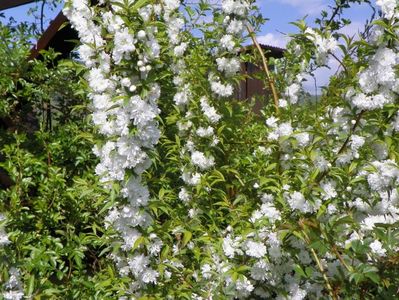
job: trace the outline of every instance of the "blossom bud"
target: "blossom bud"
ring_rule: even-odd
[[[131,82],[129,78],[123,78],[121,81],[121,85],[127,87],[131,85]]]
[[[146,34],[144,30],[140,30],[137,34],[137,37],[140,39],[144,39],[146,36]]]

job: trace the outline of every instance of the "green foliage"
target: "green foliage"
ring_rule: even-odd
[[[111,201],[110,195],[99,185],[94,170],[96,159],[91,150],[93,143],[93,130],[90,122],[86,92],[79,76],[83,67],[73,61],[57,61],[57,54],[50,52],[42,53],[45,59],[30,61],[27,58],[30,46],[25,39],[25,30],[16,31],[1,25],[1,36],[5,42],[0,45],[1,56],[8,59],[2,59],[0,70],[0,122],[0,173],[7,174],[12,183],[9,188],[0,190],[0,211],[5,212],[7,231],[11,243],[6,247],[0,247],[0,290],[4,290],[4,284],[9,278],[10,267],[20,268],[25,296],[35,299],[108,299],[114,297],[121,282],[107,256],[107,244],[103,237],[106,230],[102,220],[105,205]]]
[[[300,105],[288,105],[279,116],[279,122],[289,122],[293,132],[278,139],[269,138],[274,129],[264,120],[276,115],[269,95],[262,100],[265,106],[259,114],[254,113],[254,101],[212,99],[214,95],[209,87],[209,74],[218,72],[210,49],[217,47],[222,31],[223,15],[218,11],[215,15],[216,25],[200,25],[198,19],[205,17],[212,8],[202,1],[197,8],[185,7],[194,30],[200,31],[199,36],[190,37],[186,56],[187,82],[193,82],[190,106],[192,126],[196,128],[203,125],[199,100],[204,94],[213,101],[222,118],[215,128],[215,137],[220,142],[211,149],[205,136],[197,146],[200,151],[213,151],[216,167],[203,174],[199,184],[193,187],[189,206],[178,197],[179,188],[184,185],[181,177],[182,169],[190,163],[188,156],[183,156],[188,139],[178,132],[177,125],[182,118],[180,109],[173,104],[174,86],[172,82],[173,73],[166,66],[173,61],[158,61],[159,69],[148,77],[148,82],[157,82],[163,87],[159,105],[161,112],[158,120],[162,133],[158,147],[151,151],[152,166],[142,175],[150,190],[149,212],[154,221],[132,245],[132,250],[146,251],[152,233],[162,241],[157,268],[161,280],[143,288],[139,299],[192,299],[193,293],[208,299],[231,299],[237,296],[234,284],[251,276],[252,266],[260,260],[245,254],[247,240],[258,240],[265,244],[269,243],[269,233],[275,233],[280,243],[279,254],[288,253],[292,270],[288,275],[302,283],[321,286],[320,299],[396,299],[399,280],[399,257],[396,252],[399,239],[398,224],[377,224],[366,238],[350,240],[349,233],[360,232],[362,213],[347,203],[354,193],[352,187],[361,186],[367,193],[366,204],[377,204],[381,199],[377,193],[367,188],[367,172],[377,169],[369,163],[376,159],[372,147],[377,144],[386,146],[390,159],[398,162],[399,136],[386,134],[398,109],[397,102],[375,111],[357,112],[344,97],[349,88],[357,84],[356,76],[368,65],[368,59],[375,49],[363,40],[355,41],[336,32],[350,21],[337,18],[350,4],[370,1],[337,1],[332,13],[323,12],[316,32],[328,38],[333,35],[342,38],[342,63],[345,70],[333,77],[320,98],[302,92]],[[34,299],[115,299],[128,295],[132,279],[120,276],[111,257],[122,245],[117,233],[105,224],[104,219],[115,203],[126,201],[120,196],[121,186],[115,183],[106,189],[99,183],[94,171],[98,160],[92,153],[93,144],[105,142],[91,125],[87,82],[83,79],[84,67],[74,60],[60,61],[53,51],[43,52],[43,60],[28,61],[29,46],[25,29],[11,30],[10,26],[1,26],[0,56],[8,58],[0,61],[0,171],[8,176],[10,183],[0,191],[0,212],[4,212],[6,229],[10,244],[0,248],[0,292],[5,291],[13,267],[18,267],[25,296]],[[307,27],[304,21],[294,22],[301,32],[291,37],[302,50],[300,55],[288,50],[285,59],[270,61],[282,72],[275,74],[276,87],[283,94],[287,84],[303,71],[302,62],[311,62],[315,57],[314,45],[304,33]],[[347,149],[358,124],[362,133],[368,140],[349,164],[336,164],[340,154]],[[265,194],[273,195],[273,206],[282,216],[274,222],[267,218],[254,218],[254,214],[262,205],[260,200]],[[125,12],[124,20],[129,28],[138,28],[137,20],[128,17],[149,2],[140,0],[135,2],[125,1],[114,3]],[[297,212],[288,201],[289,192],[298,191],[316,208],[314,212]],[[232,258],[225,254],[224,240],[231,235],[241,237],[242,247]],[[267,281],[253,283],[269,292],[270,297],[287,296],[289,292]],[[210,280],[198,272],[205,266],[219,260],[229,267],[211,271]],[[327,179],[335,182],[339,195],[325,199],[322,184]],[[397,43],[392,26],[383,20],[377,22],[388,34],[382,37],[389,44]],[[387,255],[379,256],[370,251],[372,243],[377,240],[383,245]],[[243,61],[259,64],[259,53],[242,53]],[[163,30],[158,35],[163,51],[167,52],[168,38]],[[334,108],[346,108],[342,123],[336,122]],[[255,14],[249,21],[256,30],[265,20]],[[331,164],[325,169],[316,167],[316,159],[321,156]],[[309,134],[309,141],[302,146],[296,135],[305,132]],[[150,91],[145,82],[138,85],[140,95],[145,96]],[[124,60],[116,69],[124,71],[132,66]],[[249,75],[237,74],[232,80],[238,83]],[[313,73],[320,66],[310,63],[308,72]],[[263,72],[254,76],[267,82]],[[263,260],[269,263],[274,257],[264,255]],[[104,47],[110,52],[113,46],[111,42]],[[340,214],[330,213],[332,205]],[[341,131],[343,124],[347,126],[348,131]]]

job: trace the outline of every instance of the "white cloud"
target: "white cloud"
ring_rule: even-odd
[[[300,13],[304,14],[315,15],[319,14],[322,10],[327,8],[326,1],[324,0],[272,0],[272,1],[291,6],[299,10]]]
[[[257,38],[258,42],[262,44],[274,46],[278,47],[285,48],[287,43],[288,43],[289,39],[287,36],[280,34],[267,33],[267,34],[259,36],[257,36]]]

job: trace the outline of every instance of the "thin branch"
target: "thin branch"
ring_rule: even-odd
[[[246,27],[249,34],[252,40],[254,45],[257,49],[262,59],[262,62],[263,68],[267,77],[268,82],[273,96],[275,109],[277,114],[279,113],[279,99],[275,85],[274,81],[269,71],[267,59],[260,45],[257,40],[254,32],[250,25],[247,25]]]
[[[337,298],[335,294],[331,284],[324,268],[316,252],[310,245],[310,239],[305,230],[306,229],[305,224],[301,221],[300,220],[299,224],[302,230],[305,240],[309,247],[313,257],[322,275],[326,285],[328,292],[330,296],[333,300],[337,300]]]
[[[46,0],[42,0],[41,11],[40,18],[41,34],[45,33],[44,32],[44,9],[46,2]]]
[[[346,73],[348,73],[348,71],[346,67],[343,63],[334,53],[330,52],[331,56],[341,65]]]
[[[352,128],[350,133],[344,143],[339,150],[336,157],[335,158],[332,163],[333,164],[337,161],[338,157],[345,149],[347,145],[348,144],[351,137],[354,132],[359,124],[362,117],[365,112],[365,110],[362,110],[358,115],[355,122],[354,126]]]
[[[350,134],[349,132],[348,136],[339,150],[336,156],[332,162],[331,165],[334,165],[337,160],[338,159],[340,154],[345,150],[349,142],[352,135],[358,126],[362,117],[365,112],[365,110],[362,110],[357,116],[355,123],[351,129]],[[313,185],[315,185],[321,182],[324,177],[328,174],[328,170],[324,172],[323,172],[319,178],[317,179]]]

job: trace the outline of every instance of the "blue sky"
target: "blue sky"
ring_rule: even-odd
[[[6,10],[4,11],[3,12],[6,18],[12,17],[18,22],[27,21],[27,20],[31,21],[35,20],[33,16],[29,14],[29,10],[35,7],[36,6],[35,2],[30,4],[24,5]],[[45,19],[47,26],[51,19],[52,19],[57,15],[60,9],[51,10],[47,8],[46,11],[46,21]],[[2,21],[5,19],[0,19]]]
[[[264,17],[270,19],[264,26],[258,36],[259,41],[262,43],[280,47],[284,47],[287,41],[286,36],[282,33],[290,33],[295,32],[296,27],[288,23],[296,20],[301,19],[305,16],[309,25],[311,25],[314,19],[319,16],[323,9],[328,10],[328,6],[335,2],[332,0],[256,0]],[[355,5],[344,15],[352,20],[352,24],[346,28],[344,32],[351,35],[355,34],[362,27],[366,20],[371,14],[371,9],[364,5]],[[33,16],[28,16],[28,10],[35,5],[31,4],[12,9],[5,11],[6,17],[14,17],[17,21],[32,20]],[[327,82],[330,75],[336,72],[338,64],[331,61],[331,71],[326,68],[322,69],[317,72],[318,84],[323,85]],[[58,9],[53,11],[47,11],[47,22],[57,15]],[[309,81],[305,86],[307,90],[312,91],[314,83]]]
[[[287,36],[282,33],[292,33],[296,31],[296,27],[289,23],[293,21],[301,19],[306,16],[306,20],[309,25],[312,25],[315,18],[319,17],[322,10],[328,10],[328,6],[335,2],[331,0],[258,0],[257,2],[264,17],[270,19],[264,26],[258,36],[258,40],[262,43],[277,46],[284,47],[287,41]],[[366,20],[370,18],[372,11],[367,5],[362,5],[354,4],[351,8],[347,10],[344,16],[352,21],[351,25],[347,26],[342,32],[349,35],[354,35],[363,28]],[[320,87],[327,84],[330,76],[335,73],[340,66],[338,62],[334,60],[330,60],[330,69],[326,68],[318,69],[315,73],[318,87],[316,92],[320,93]],[[305,89],[314,94],[316,93],[313,80],[309,78],[304,84]]]
[[[331,0],[258,0],[257,2],[264,17],[271,19],[265,25],[261,33],[259,34],[260,40],[268,44],[279,46],[285,46],[286,40],[280,32],[287,33],[291,33],[296,30],[295,26],[288,23],[306,17],[307,22],[311,25],[314,19],[318,17],[323,9],[328,11],[328,6],[335,2]],[[359,28],[364,24],[366,19],[371,15],[371,9],[364,5],[359,5],[355,4],[351,9],[346,12],[345,17],[352,19],[352,24],[347,28],[345,33],[352,34],[356,33]]]
[[[286,33],[292,32],[295,30],[295,26],[289,24],[289,22],[300,19],[306,15],[310,24],[315,17],[319,16],[322,9],[327,9],[329,4],[333,4],[333,0],[258,0],[257,3],[260,8],[262,13],[265,17],[271,19],[265,25],[260,35],[261,39],[277,46],[281,46],[285,45],[284,36],[278,31]],[[355,5],[349,12],[347,15],[352,19],[353,24],[349,29],[350,32],[355,32],[370,14],[371,10],[364,6]],[[28,16],[28,12],[29,8],[34,7],[34,4],[26,5],[4,11],[6,17],[14,17],[17,21],[32,20],[32,16]],[[58,13],[58,9],[52,12],[47,10],[48,21]]]

